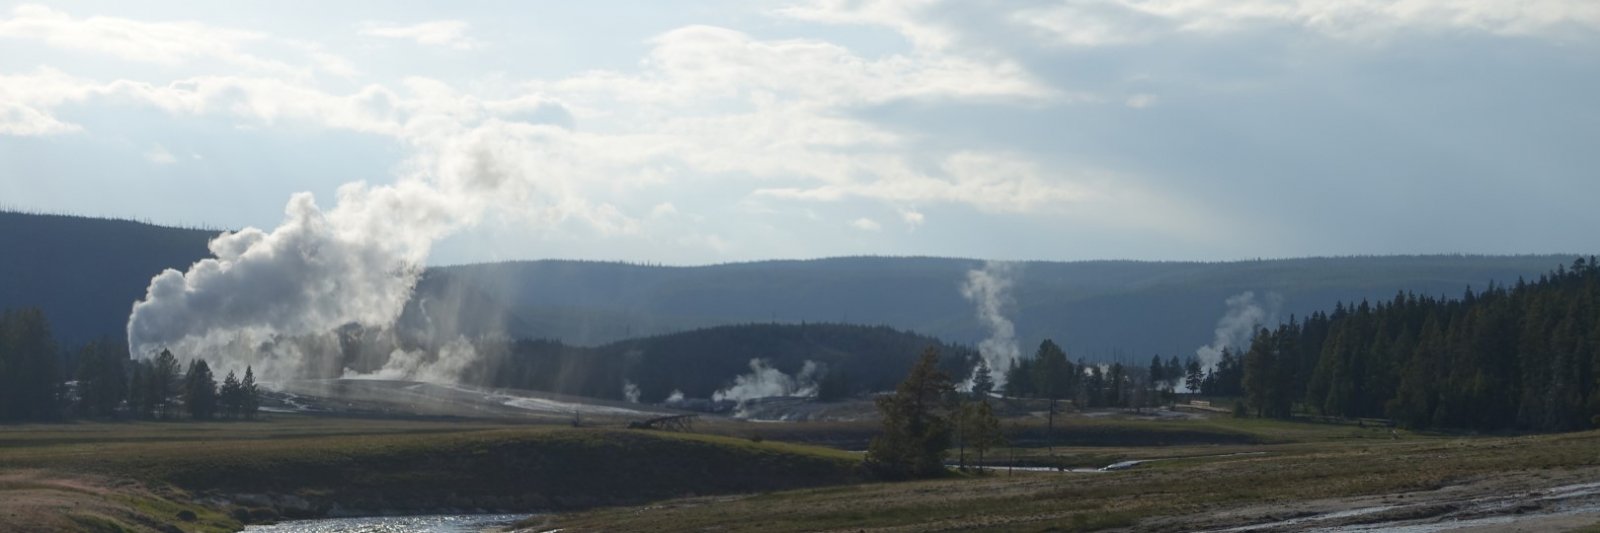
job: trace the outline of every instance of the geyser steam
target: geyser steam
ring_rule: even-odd
[[[981,269],[969,270],[961,291],[964,297],[975,304],[977,317],[989,331],[989,337],[980,342],[978,347],[981,355],[991,372],[996,390],[1003,389],[1009,370],[1020,357],[1021,353],[1016,341],[1014,324],[1004,314],[1005,309],[1014,303],[1011,294],[1018,268],[1014,263],[990,261]],[[963,390],[971,390],[971,377],[962,386]]]
[[[264,381],[338,375],[336,330],[354,323],[369,328],[390,328],[406,306],[434,241],[476,222],[492,207],[525,210],[534,187],[536,163],[515,159],[520,154],[537,153],[506,124],[492,119],[474,129],[437,132],[410,138],[414,154],[404,167],[410,169],[393,184],[372,187],[362,181],[345,185],[337,191],[337,204],[330,211],[319,208],[309,193],[297,193],[289,199],[282,224],[269,231],[252,228],[220,235],[208,244],[213,257],[197,262],[185,272],[168,269],[152,279],[145,298],[134,304],[127,328],[129,350],[143,358],[166,347],[182,358],[205,357],[221,372],[252,365]],[[453,382],[476,355],[465,339],[445,340],[428,354],[396,347],[373,376]],[[312,339],[313,349],[303,349],[304,339]]]
[[[714,393],[713,400],[743,403],[750,400],[773,397],[813,397],[817,395],[817,382],[825,371],[825,365],[807,359],[799,372],[792,376],[772,367],[763,359],[750,359],[749,364],[751,373],[737,376],[733,385]]]
[[[1256,329],[1262,326],[1276,322],[1278,313],[1282,304],[1282,296],[1276,293],[1267,293],[1262,301],[1258,301],[1253,291],[1247,291],[1226,299],[1227,312],[1218,320],[1215,330],[1213,343],[1196,349],[1196,355],[1206,369],[1212,369],[1219,362],[1224,349],[1230,349],[1236,353],[1248,345]]]

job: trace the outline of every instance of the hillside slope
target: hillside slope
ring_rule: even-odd
[[[166,268],[184,269],[209,254],[206,244],[218,231],[171,228],[130,221],[55,215],[42,215],[0,211],[0,278],[0,308],[35,307],[43,309],[58,338],[70,343],[84,342],[105,335],[122,338],[132,304],[144,295],[151,278]]]
[[[557,338],[575,344],[601,344],[633,337],[722,324],[750,322],[837,322],[887,325],[970,345],[989,335],[960,290],[969,270],[982,267],[982,262],[968,259],[851,257],[800,261],[772,261],[692,267],[666,267],[567,261],[538,261],[455,266],[433,269],[435,275],[452,278],[496,296],[525,321],[520,336]],[[1227,298],[1251,290],[1264,301],[1269,293],[1281,296],[1280,318],[1331,308],[1336,302],[1389,299],[1398,291],[1458,295],[1468,287],[1535,277],[1573,258],[1568,256],[1402,256],[1386,257],[1318,258],[1217,263],[1104,261],[1076,262],[1026,262],[1015,270],[1014,305],[1007,310],[1025,350],[1051,337],[1076,357],[1147,359],[1151,354],[1186,355],[1212,340],[1216,323],[1227,310]]]
[[[884,325],[972,345],[988,334],[959,289],[969,270],[983,266],[971,259],[848,257],[799,261],[771,261],[687,267],[553,260],[451,266],[430,268],[401,324],[417,336],[437,338],[499,334],[517,338],[547,338],[578,345],[596,346],[628,339],[728,324],[821,322]],[[1282,295],[1281,317],[1329,308],[1337,301],[1390,299],[1398,290],[1457,296],[1468,287],[1535,277],[1573,259],[1568,256],[1408,256],[1294,259],[1215,263],[1106,261],[1022,263],[1015,271],[1014,304],[1007,310],[1025,350],[1051,337],[1076,357],[1146,360],[1150,354],[1185,355],[1211,340],[1216,322],[1227,310],[1225,299],[1246,291]],[[165,268],[184,268],[207,255],[206,242],[216,232],[159,227],[138,222],[0,212],[0,299],[0,308],[41,306],[63,341],[80,342],[101,335],[122,336],[130,304],[142,296],[150,278]]]

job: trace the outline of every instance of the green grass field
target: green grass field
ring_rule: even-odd
[[[706,530],[727,531],[928,531],[977,529],[1007,531],[1090,531],[1094,530],[1177,531],[1229,527],[1320,510],[1337,510],[1350,501],[1403,502],[1409,493],[1417,502],[1448,495],[1459,488],[1488,494],[1535,489],[1545,485],[1600,480],[1600,432],[1512,437],[1475,437],[1416,434],[1382,428],[1245,419],[1151,421],[1072,419],[1057,427],[1061,431],[1137,433],[1142,429],[1154,443],[1177,431],[1222,435],[1248,434],[1259,444],[1205,443],[1162,446],[1062,446],[1050,458],[1044,448],[1018,449],[1018,457],[1031,463],[1094,467],[1128,459],[1161,459],[1125,471],[1096,473],[994,472],[904,483],[872,483],[771,493],[740,498],[687,499],[636,507],[598,509],[535,519],[530,525],[576,531]],[[993,451],[989,459],[1008,460],[1008,450]],[[1238,516],[1217,513],[1236,508]]]
[[[0,474],[11,477],[0,485],[1,530],[13,530],[60,513],[60,529],[144,530],[171,523],[183,508],[197,514],[197,521],[179,523],[188,530],[236,530],[246,518],[316,516],[335,510],[360,513],[558,510],[638,503],[687,495],[722,494],[857,482],[857,455],[804,445],[709,435],[497,423],[343,419],[281,416],[270,422],[200,423],[93,423],[12,427],[0,430]]]
[[[1429,501],[1442,495],[1510,492],[1600,479],[1600,433],[1481,437],[1408,433],[1375,427],[1214,417],[1158,420],[1120,412],[1109,416],[1069,416],[1059,419],[1053,449],[1038,417],[1009,418],[1004,425],[1021,446],[990,450],[986,461],[1083,468],[1130,460],[1150,460],[1130,470],[1090,473],[971,471],[941,479],[898,483],[870,482],[856,468],[861,457],[850,444],[871,437],[877,425],[863,422],[760,424],[724,420],[700,422],[692,434],[478,420],[370,419],[279,415],[262,422],[86,423],[0,427],[0,531],[163,531],[232,531],[249,522],[329,513],[506,512],[558,511],[529,519],[528,528],[574,531],[685,530],[753,531],[982,529],[1024,531],[1125,530],[1180,531],[1241,525],[1373,502]],[[834,449],[805,443],[834,443]]]

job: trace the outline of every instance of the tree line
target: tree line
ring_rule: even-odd
[[[177,419],[253,418],[259,409],[259,391],[251,368],[247,367],[242,378],[230,371],[219,384],[206,361],[196,357],[185,366],[167,349],[150,359],[130,360],[124,343],[104,340],[87,343],[78,350],[60,350],[52,336],[48,321],[38,308],[0,312],[0,421],[48,421],[74,417],[110,419],[130,418],[149,419]]]
[[[870,472],[887,479],[898,479],[939,476],[947,472],[945,462],[951,443],[959,444],[958,467],[965,468],[968,447],[972,450],[981,464],[986,451],[1006,444],[1000,423],[989,403],[988,389],[993,385],[986,366],[980,366],[974,380],[973,391],[965,394],[957,392],[949,374],[941,369],[939,348],[928,347],[893,393],[879,396],[876,402],[882,421],[882,433],[871,441],[863,463]]]
[[[1531,283],[1520,279],[1512,286],[1492,285],[1481,291],[1468,290],[1458,299],[1399,293],[1391,301],[1336,306],[1333,311],[1259,330],[1242,356],[1226,356],[1227,370],[1220,363],[1211,375],[1228,372],[1227,379],[1215,379],[1213,393],[1236,387],[1248,407],[1260,416],[1287,417],[1300,410],[1331,416],[1389,418],[1406,427],[1493,430],[1569,431],[1600,427],[1600,261],[1578,258],[1570,268],[1563,266]]]
[[[1140,408],[1170,402],[1187,374],[1187,368],[1198,368],[1198,363],[1191,358],[1186,364],[1175,357],[1163,359],[1160,355],[1153,356],[1148,366],[1128,365],[1119,362],[1096,364],[1084,360],[1074,363],[1057,344],[1046,338],[1031,358],[1022,358],[1006,372],[1005,394],[1009,396],[1069,400],[1079,407],[1125,407]]]

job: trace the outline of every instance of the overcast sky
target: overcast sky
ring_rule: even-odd
[[[1342,254],[1594,252],[1600,223],[1600,3],[1593,0],[1110,0],[990,2],[881,2],[106,2],[7,4],[0,11],[0,206],[226,228],[278,226],[291,193],[310,191],[323,209],[336,209],[340,185],[359,181],[352,202],[413,182],[434,196],[493,190],[426,215],[452,218],[429,263],[538,258],[589,258],[688,264],[860,254],[961,256],[1008,259],[1225,259]]]

